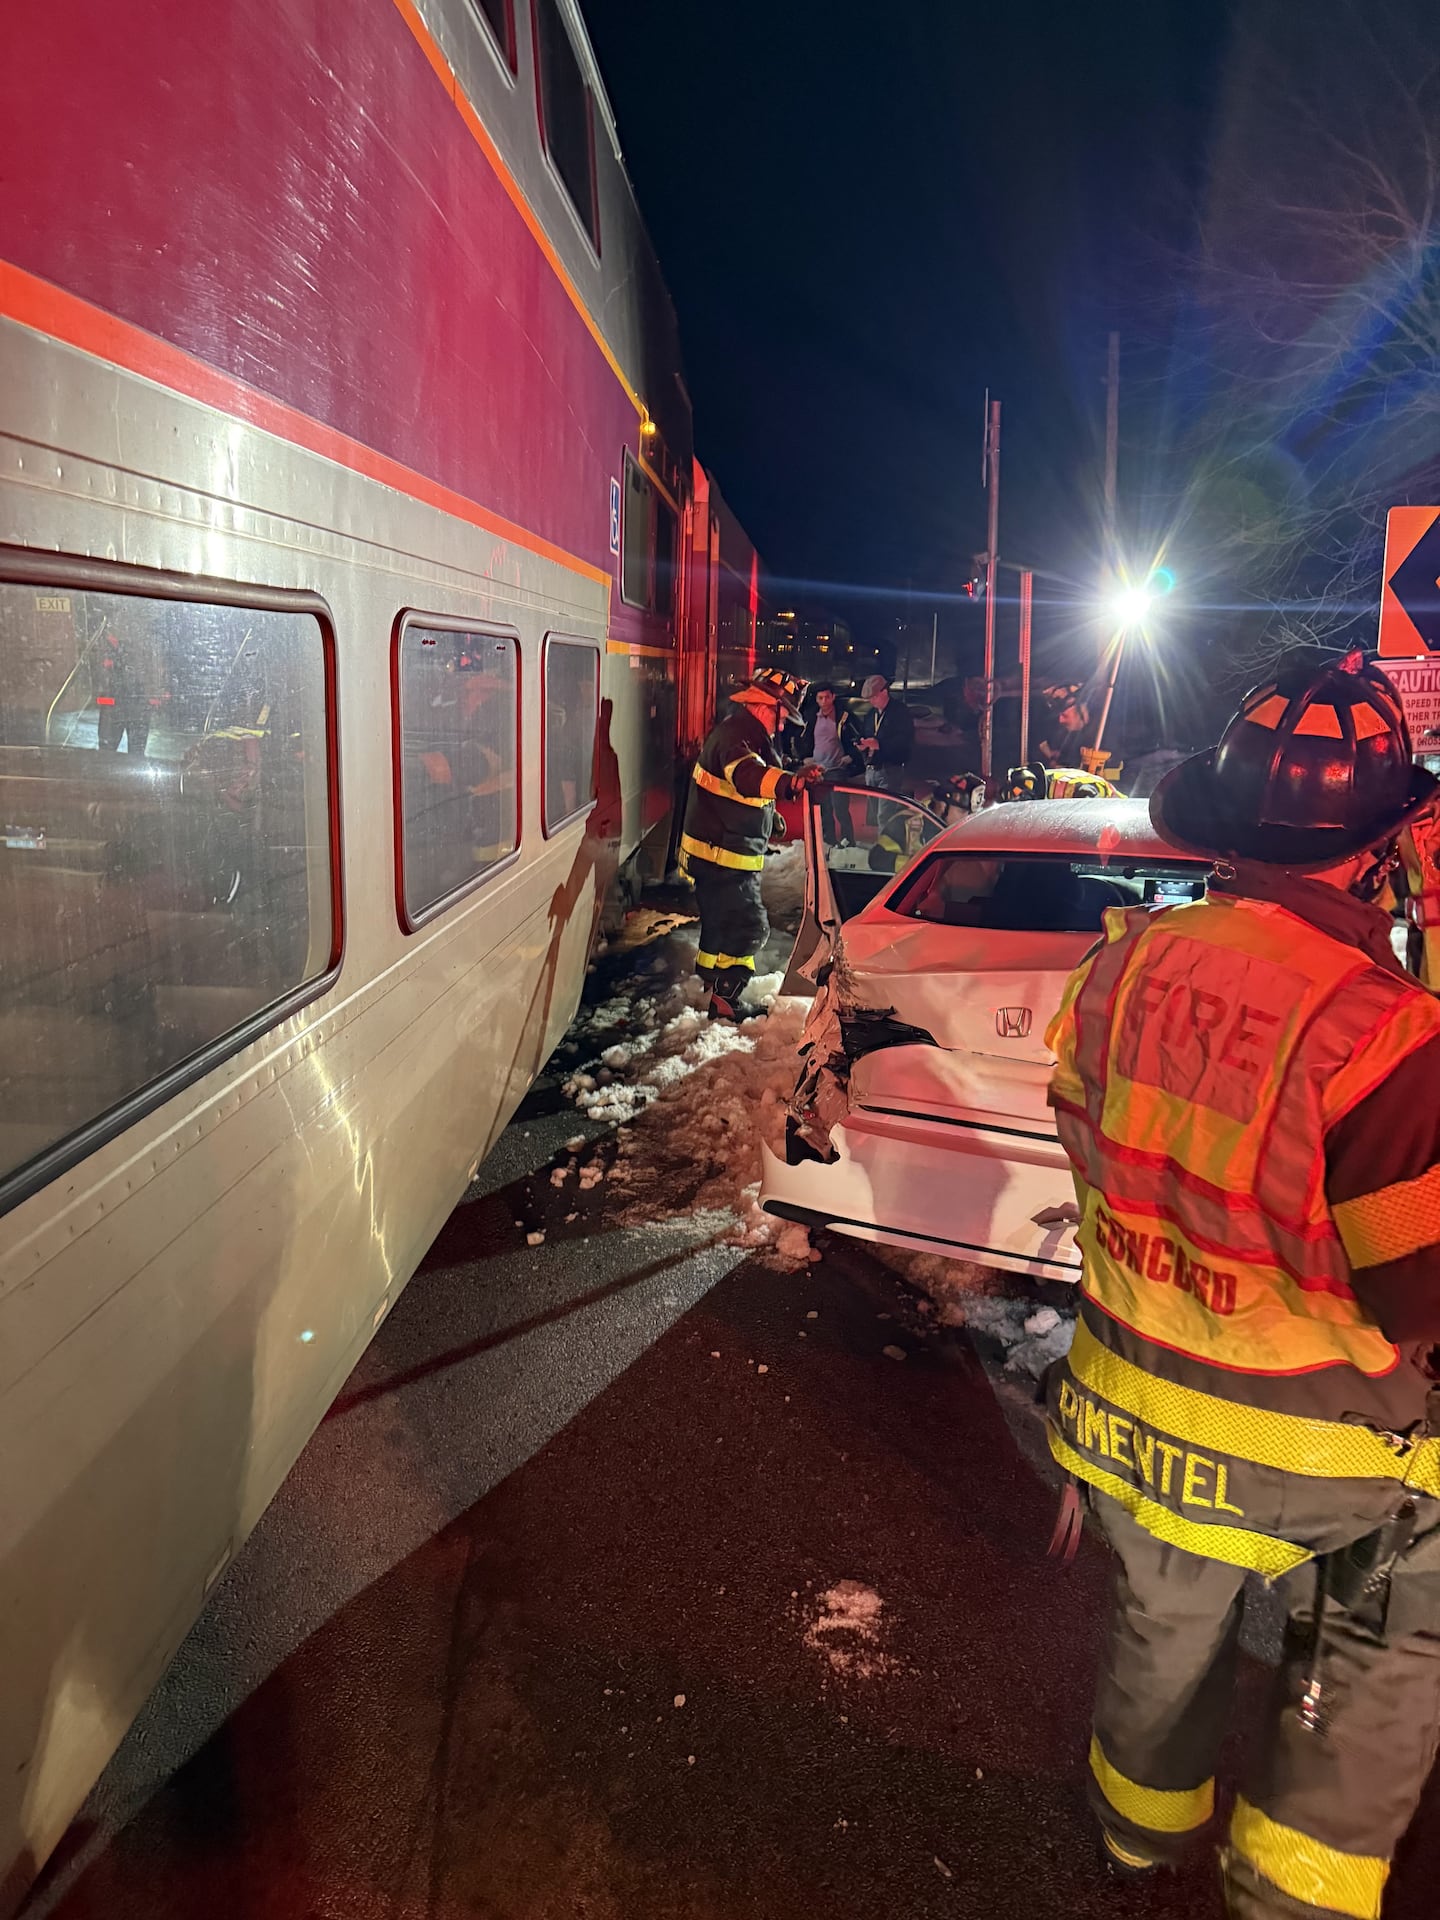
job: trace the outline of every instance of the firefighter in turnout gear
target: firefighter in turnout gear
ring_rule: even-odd
[[[1010,770],[996,798],[1003,801],[1055,798],[1072,798],[1123,797],[1114,782],[1102,774],[1077,768],[1051,767],[1037,761]]]
[[[1401,837],[1399,877],[1403,883],[1404,905],[1407,919],[1410,966],[1422,983],[1433,991],[1440,991],[1440,816],[1431,815],[1411,823]]]
[[[775,801],[824,776],[815,765],[790,774],[781,769],[772,741],[783,720],[799,720],[806,683],[772,668],[762,668],[731,699],[730,708],[705,740],[694,768],[681,839],[682,856],[695,888],[701,918],[697,971],[710,990],[710,1014],[736,1019],[739,997],[755,968],[755,957],[770,933],[760,887],[766,851],[772,837]]]
[[[1116,1554],[1113,1600],[1089,1757],[1091,1798],[1112,1867],[1139,1874],[1173,1860],[1212,1820],[1216,1758],[1228,1713],[1247,1572],[1283,1582],[1289,1617],[1276,1693],[1221,1858],[1233,1920],[1378,1916],[1393,1849],[1413,1816],[1440,1734],[1440,1400],[1426,1356],[1440,1334],[1440,1006],[1394,959],[1388,918],[1376,906],[1407,828],[1433,810],[1440,786],[1413,763],[1406,723],[1388,681],[1359,655],[1294,654],[1244,702],[1216,748],[1173,769],[1152,798],[1152,820],[1167,841],[1215,860],[1207,899],[1160,910],[1110,909],[1103,938],[1070,981],[1048,1039],[1057,1059],[1050,1099],[1076,1177],[1084,1270],[1076,1341],[1046,1383],[1051,1451],[1071,1476],[1067,1520],[1078,1525],[1077,1481]]]

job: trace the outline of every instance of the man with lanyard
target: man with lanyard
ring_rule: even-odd
[[[1395,960],[1380,896],[1407,826],[1433,808],[1440,786],[1413,762],[1404,718],[1391,684],[1362,657],[1301,652],[1247,697],[1216,748],[1173,769],[1151,800],[1154,826],[1173,845],[1216,861],[1207,899],[1163,910],[1110,910],[1103,939],[1071,979],[1048,1040],[1057,1058],[1050,1099],[1076,1178],[1084,1270],[1076,1341],[1047,1383],[1051,1451],[1073,1477],[1057,1539],[1078,1524],[1077,1480],[1117,1556],[1110,1626],[1096,1701],[1089,1787],[1111,1867],[1139,1875],[1173,1860],[1213,1817],[1215,1765],[1230,1702],[1247,1571],[1283,1582],[1290,1616],[1275,1697],[1221,1860],[1233,1920],[1376,1920],[1393,1850],[1413,1815],[1440,1733],[1440,1449],[1427,1355],[1440,1330],[1440,1006]]]
[[[761,893],[761,878],[775,816],[774,803],[823,777],[814,764],[788,774],[779,765],[772,739],[783,720],[799,721],[805,683],[774,668],[760,668],[748,684],[731,696],[729,709],[705,740],[694,768],[681,839],[682,858],[695,887],[701,920],[696,970],[710,990],[710,1016],[737,1019],[740,996],[755,970],[756,955],[768,938],[769,924]]]
[[[912,756],[915,740],[914,719],[906,703],[892,694],[887,677],[878,673],[867,677],[862,688],[862,698],[870,702],[871,710],[857,744],[866,759],[866,785],[887,792],[908,793],[904,769]]]

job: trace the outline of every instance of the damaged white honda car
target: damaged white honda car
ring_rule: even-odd
[[[873,1240],[1055,1279],[1079,1279],[1071,1173],[1045,1099],[1053,1061],[1044,1039],[1067,977],[1100,935],[1105,909],[1186,901],[1203,896],[1207,864],[1170,849],[1152,829],[1145,801],[1068,799],[995,805],[948,827],[915,803],[867,789],[835,787],[805,797],[806,906],[784,990],[816,993],[800,1045],[800,1071],[787,1119],[784,1158],[766,1149],[760,1204],[777,1216]]]

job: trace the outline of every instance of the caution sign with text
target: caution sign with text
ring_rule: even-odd
[[[1413,657],[1430,652],[1440,655],[1440,506],[1409,506],[1393,508],[1388,512],[1378,648],[1381,657]]]
[[[1417,753],[1440,754],[1440,652],[1432,656],[1407,660],[1387,659],[1383,661],[1383,670],[1398,692],[1410,731],[1413,747]]]

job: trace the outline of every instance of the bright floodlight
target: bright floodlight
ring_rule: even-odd
[[[1147,586],[1131,586],[1123,589],[1113,596],[1110,603],[1112,613],[1123,626],[1130,627],[1142,624],[1153,606],[1155,597]]]

